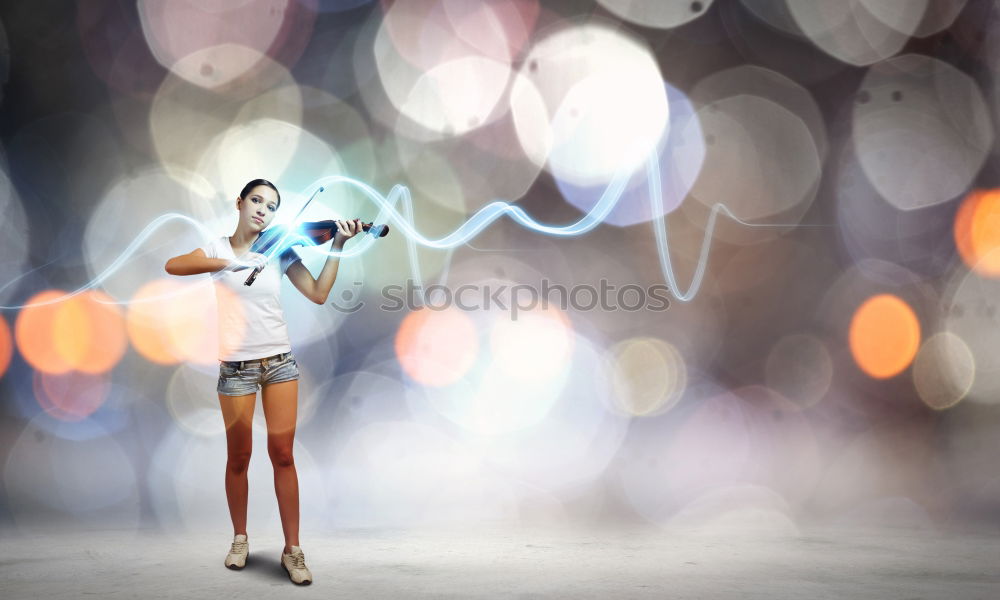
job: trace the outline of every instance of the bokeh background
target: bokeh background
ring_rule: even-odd
[[[571,225],[594,207],[617,171],[635,172],[601,225],[580,236],[549,236],[502,217],[449,251],[421,246],[396,232],[342,262],[331,300],[363,307],[352,313],[310,303],[285,279],[282,300],[301,375],[296,445],[303,532],[360,527],[448,526],[476,522],[648,524],[666,530],[795,533],[808,524],[995,528],[1000,508],[1000,198],[996,127],[1000,114],[1000,3],[993,0],[437,1],[293,0],[39,0],[0,3],[0,305],[0,527],[26,535],[91,528],[229,531],[223,482],[227,446],[216,394],[216,296],[209,276],[174,277],[162,270],[166,260],[235,230],[235,197],[248,179],[267,177],[283,192],[278,221],[291,219],[318,178],[338,174],[357,178],[385,195],[397,184],[411,190],[413,226],[431,240],[450,234],[492,201],[508,201],[543,224]],[[524,311],[380,308],[382,289],[393,284],[600,286],[662,286],[673,277],[675,294],[667,310],[557,306]],[[250,529],[280,532],[260,404],[250,471]],[[303,218],[375,218],[380,209],[353,189],[336,186],[309,207]],[[651,202],[645,156],[659,161],[660,211]],[[315,275],[326,256],[314,248],[299,252]],[[190,216],[148,228],[167,213]],[[720,203],[745,223],[717,214]]]

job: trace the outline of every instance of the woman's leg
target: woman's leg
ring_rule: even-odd
[[[293,445],[297,415],[297,399],[298,379],[277,383],[267,384],[262,387],[262,401],[268,432],[268,452],[274,469],[274,483],[285,540],[284,553],[290,553],[290,546],[299,544],[299,500],[297,476],[293,456]]]
[[[235,534],[246,534],[248,494],[248,481],[247,474],[252,448],[252,423],[256,400],[256,393],[242,396],[230,396],[219,394],[220,403],[226,428],[227,444],[227,461],[225,475],[225,488]]]

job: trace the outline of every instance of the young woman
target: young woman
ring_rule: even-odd
[[[257,179],[248,182],[236,199],[239,220],[234,234],[215,239],[205,246],[172,258],[165,265],[166,272],[173,275],[188,275],[225,271],[218,281],[231,291],[239,306],[219,305],[220,372],[217,391],[226,428],[228,455],[225,476],[225,487],[235,536],[224,564],[233,569],[243,569],[248,555],[247,522],[248,485],[247,470],[251,453],[251,427],[258,388],[261,392],[268,434],[268,453],[274,470],[274,483],[285,542],[280,562],[295,584],[308,584],[313,580],[299,545],[299,509],[297,476],[292,453],[297,414],[298,370],[290,345],[279,297],[281,277],[284,273],[302,294],[317,304],[325,303],[337,275],[339,258],[329,256],[318,278],[314,278],[294,253],[263,268],[251,286],[243,285],[253,268],[268,263],[264,255],[248,251],[252,244],[273,219],[280,205],[280,196],[276,187],[267,180]],[[361,222],[356,219],[352,221],[336,221],[338,230],[332,242],[333,249],[341,250],[346,241],[361,231]]]

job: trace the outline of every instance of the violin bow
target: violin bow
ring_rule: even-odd
[[[289,224],[286,232],[282,239],[275,243],[275,246],[279,246],[292,231],[294,225],[307,207],[319,192],[325,191],[323,187],[319,187],[302,206]],[[264,267],[264,264],[255,268],[253,272],[248,277],[244,284],[249,287],[254,281],[256,277]]]

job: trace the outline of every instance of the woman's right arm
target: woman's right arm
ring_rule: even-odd
[[[229,260],[222,258],[213,258],[207,257],[201,248],[197,248],[190,253],[176,256],[168,260],[165,265],[165,270],[168,274],[175,275],[191,275],[205,273],[216,272],[226,268],[229,264]]]

